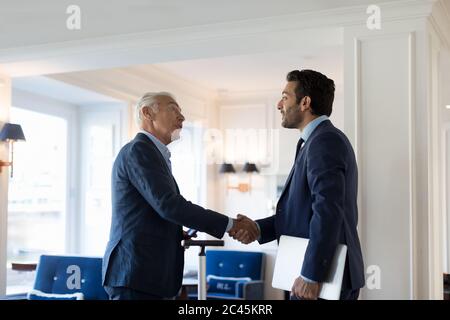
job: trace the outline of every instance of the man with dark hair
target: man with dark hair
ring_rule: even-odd
[[[318,72],[310,70],[293,70],[287,76],[287,83],[277,106],[282,115],[282,126],[286,128],[298,129],[302,132],[298,143],[294,165],[289,175],[277,205],[276,214],[270,217],[255,221],[260,233],[255,238],[241,231],[230,235],[246,244],[258,239],[261,244],[278,239],[282,235],[286,235],[310,239],[305,255],[303,265],[292,287],[290,299],[317,299],[320,292],[321,283],[326,280],[338,244],[345,244],[348,248],[340,299],[349,300],[356,300],[365,282],[363,260],[357,230],[358,213],[357,206],[357,185],[358,177],[356,160],[353,149],[345,134],[335,127],[327,117],[331,115],[335,88],[333,80]],[[241,215],[239,219],[250,219]]]
[[[300,103],[301,99],[306,96],[311,97],[311,113],[318,116],[325,115],[329,117],[332,112],[332,106],[334,98],[334,92],[335,90],[334,81],[330,79],[318,72],[310,70],[303,70],[301,71],[295,70],[288,73],[287,78],[287,82],[294,82],[301,85],[296,85],[295,88],[296,104]]]

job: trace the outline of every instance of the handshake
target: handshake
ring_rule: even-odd
[[[256,240],[260,237],[260,231],[258,226],[256,222],[247,217],[243,215],[238,214],[236,219],[233,219],[233,224],[232,228],[227,233],[234,239],[244,244],[248,244]]]

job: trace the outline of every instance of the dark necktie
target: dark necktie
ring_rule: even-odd
[[[296,152],[295,159],[297,159],[297,157],[302,146],[304,142],[303,138],[300,138],[298,142]]]

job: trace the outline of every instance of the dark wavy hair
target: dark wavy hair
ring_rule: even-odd
[[[334,81],[328,78],[321,73],[311,70],[293,70],[287,74],[287,81],[293,81],[297,82],[295,90],[297,103],[300,103],[301,99],[306,96],[309,96],[311,100],[311,104],[312,114],[320,116],[321,115],[325,115],[330,116],[332,112],[332,107],[334,99],[335,86]]]

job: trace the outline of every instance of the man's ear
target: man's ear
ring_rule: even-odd
[[[153,120],[154,116],[153,110],[149,107],[145,106],[144,108],[143,106],[141,113],[142,111],[142,114],[143,118],[149,120]]]
[[[300,103],[300,105],[301,111],[305,111],[310,109],[311,103],[311,98],[308,96],[304,96],[306,97],[303,97]]]

